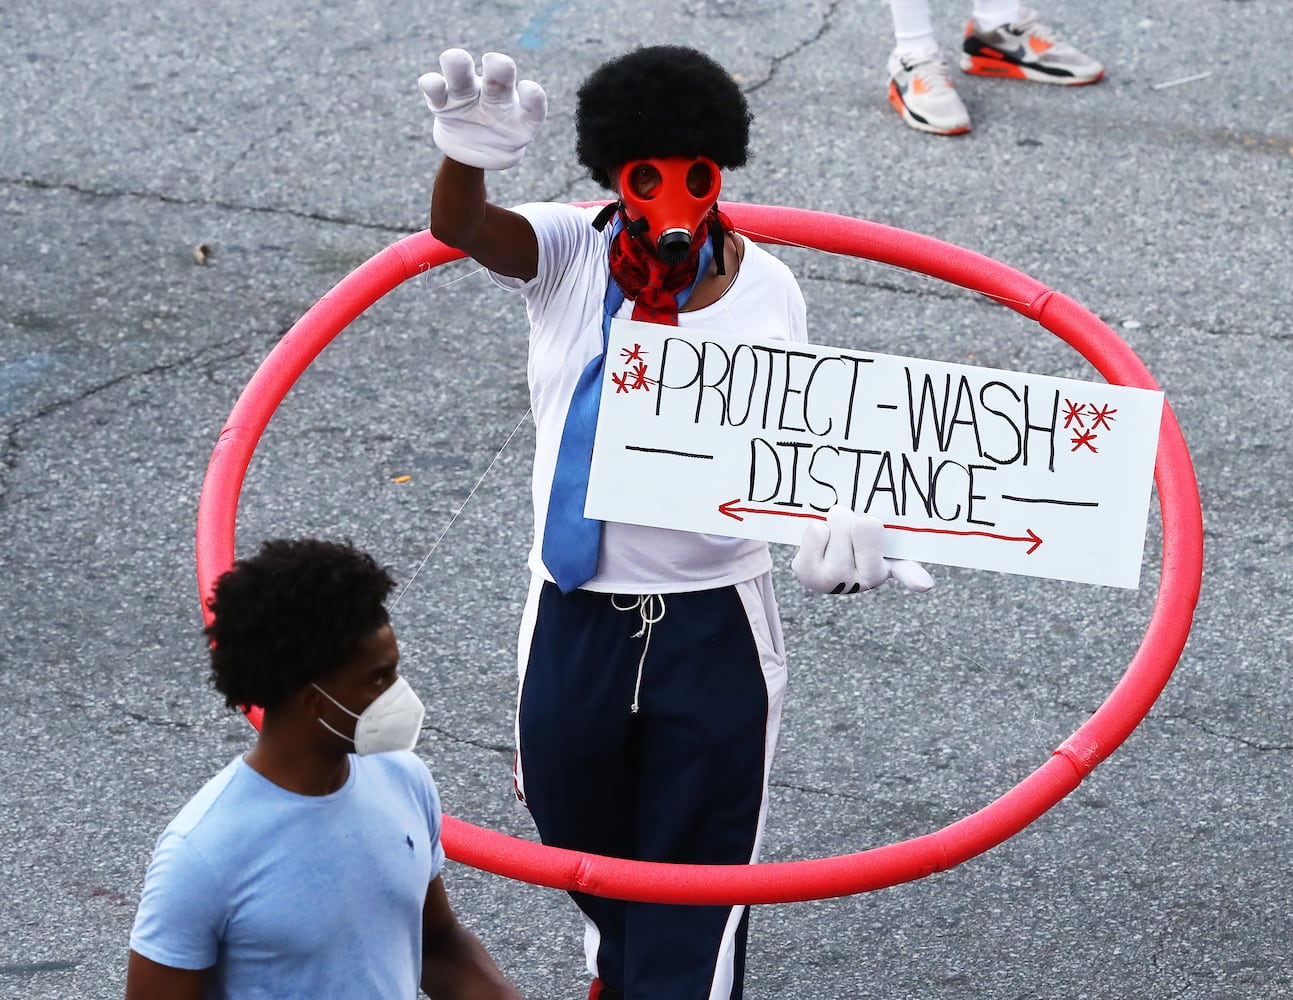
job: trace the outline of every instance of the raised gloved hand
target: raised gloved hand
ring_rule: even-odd
[[[546,94],[540,85],[528,80],[517,83],[517,69],[513,60],[504,54],[488,52],[482,58],[482,76],[477,76],[472,55],[461,48],[450,48],[440,55],[440,72],[428,72],[419,78],[418,85],[435,118],[432,135],[436,144],[448,157],[468,165],[493,170],[506,169],[517,164],[545,121],[547,110]]]
[[[792,562],[792,570],[805,587],[818,593],[849,594],[877,588],[892,577],[910,591],[923,593],[931,589],[935,582],[921,564],[910,560],[890,559],[883,556],[884,524],[873,516],[856,514],[846,506],[837,505],[828,511],[825,523],[814,521],[806,528],[801,546]]]

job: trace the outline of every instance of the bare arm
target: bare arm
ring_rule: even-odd
[[[423,945],[421,989],[434,1000],[522,1000],[522,994],[509,983],[475,936],[458,922],[450,907],[441,877],[437,876],[429,885],[423,912]]]
[[[132,950],[129,955],[125,996],[127,1000],[202,1000],[206,980],[210,970],[185,970],[159,964]]]
[[[430,228],[433,234],[444,243],[461,250],[487,268],[497,273],[529,281],[537,274],[538,262],[537,240],[530,224],[523,216],[487,202],[483,169],[466,165],[446,155],[437,174],[433,191]]]

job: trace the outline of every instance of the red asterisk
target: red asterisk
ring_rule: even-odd
[[[612,373],[611,378],[616,387],[616,394],[625,393],[634,390],[643,390],[650,391],[652,380],[647,376],[648,368],[646,362],[639,362],[638,364],[627,370],[618,374]]]
[[[632,369],[632,374],[635,378],[630,388],[650,390],[650,381],[647,377],[647,366],[645,362],[641,362]]]
[[[1086,427],[1082,415],[1086,408],[1085,404],[1077,403],[1076,404],[1066,398],[1065,401],[1066,413],[1065,411],[1064,425],[1066,429],[1070,428],[1074,422],[1079,427]]]
[[[1077,451],[1079,447],[1086,446],[1093,454],[1099,451],[1093,443],[1098,436],[1092,431],[1084,430],[1079,434],[1071,439],[1073,446],[1072,451]]]
[[[1117,408],[1113,408],[1106,404],[1098,407],[1094,404],[1089,404],[1088,409],[1092,416],[1092,430],[1098,429],[1102,426],[1107,429],[1111,429],[1111,423],[1114,419],[1113,415],[1117,412]]]
[[[627,366],[634,362],[640,362],[647,352],[642,349],[640,344],[636,343],[632,349],[622,347],[621,352],[624,356],[624,364]]]

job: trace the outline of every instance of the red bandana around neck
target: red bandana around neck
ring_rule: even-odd
[[[611,277],[618,283],[626,298],[635,301],[631,319],[676,326],[679,306],[677,299],[679,293],[689,288],[696,279],[701,247],[710,237],[710,218],[716,215],[725,233],[733,231],[730,221],[716,209],[697,228],[688,257],[680,263],[671,267],[664,265],[643,240],[629,236],[627,229],[622,229],[611,242],[609,260]]]

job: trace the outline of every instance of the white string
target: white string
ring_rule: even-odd
[[[400,601],[455,523],[472,499],[526,419],[530,416],[531,411],[528,407],[493,457],[489,464],[431,546],[419,565],[391,604],[392,610],[399,605]]]
[[[462,275],[441,282],[433,287],[428,288],[424,285],[432,270],[429,268],[423,272],[424,290],[429,292],[433,292],[459,282],[473,277],[486,271],[485,267],[481,266]]]
[[[531,410],[527,407],[515,426],[491,459],[488,466],[477,480],[468,494],[433,543],[411,576],[401,589],[390,607],[394,610],[427,564],[438,547],[461,515],[525,421],[530,416]],[[478,267],[473,270],[441,282],[429,288],[424,284],[424,290],[430,292],[437,291],[485,272],[486,268]],[[424,282],[431,272],[429,268],[424,274]]]
[[[640,690],[642,682],[645,662],[651,639],[653,625],[662,620],[665,614],[665,605],[664,596],[659,594],[647,594],[637,596],[634,602],[626,606],[621,606],[615,599],[616,595],[611,594],[611,606],[618,611],[638,611],[642,622],[641,628],[631,638],[645,637],[644,643],[639,661],[635,683],[633,700],[630,709],[631,714],[637,714],[640,709]]]

